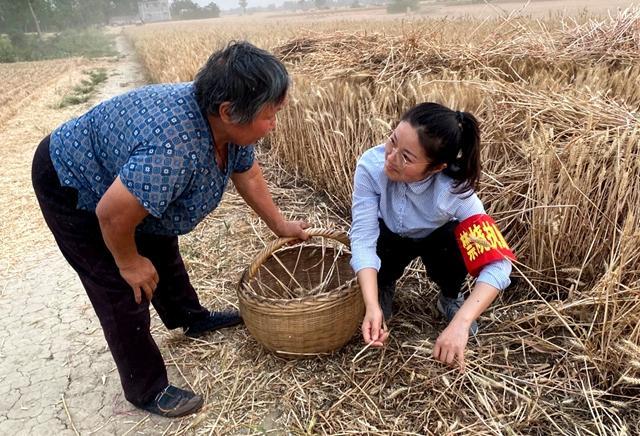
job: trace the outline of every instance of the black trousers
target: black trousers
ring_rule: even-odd
[[[437,284],[444,296],[456,299],[468,274],[454,234],[458,221],[450,222],[437,229],[425,238],[415,239],[403,237],[394,233],[385,225],[384,221],[379,219],[380,233],[377,243],[377,254],[381,260],[381,267],[378,273],[378,285],[380,290],[387,289],[392,289],[396,282],[402,275],[407,265],[417,257],[420,257],[426,269],[429,278]]]
[[[77,190],[61,186],[49,155],[49,136],[37,147],[32,166],[32,180],[35,192],[45,219],[63,255],[79,276],[100,322],[110,350],[117,366],[126,399],[139,407],[149,401],[168,384],[166,369],[162,356],[150,332],[149,302],[143,297],[141,305],[135,302],[133,291],[120,275],[112,255],[105,245],[95,212],[77,210]],[[158,272],[160,279],[151,302],[165,325],[169,329],[187,326],[208,316],[208,311],[201,306],[196,293],[189,280],[179,249],[177,237],[137,234],[136,243],[139,253],[150,259]]]

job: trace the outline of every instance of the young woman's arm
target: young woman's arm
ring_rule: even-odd
[[[457,360],[461,373],[465,368],[464,353],[468,339],[470,326],[492,303],[499,294],[498,289],[484,282],[477,282],[469,296],[449,324],[437,339],[433,351],[433,356],[441,362],[451,365]]]
[[[361,329],[365,343],[378,347],[383,346],[388,336],[388,332],[384,323],[382,311],[378,301],[377,270],[373,268],[364,268],[357,272],[358,281],[361,287],[366,310]]]
[[[378,301],[378,295],[377,274],[380,267],[380,260],[376,253],[376,247],[379,234],[378,212],[380,197],[376,190],[375,181],[370,172],[375,163],[366,159],[372,157],[365,154],[360,160],[355,172],[352,202],[352,224],[350,234],[352,257],[351,264],[357,275],[365,304],[366,311],[362,326],[362,333],[365,343],[375,346],[382,346],[388,335],[384,327],[382,311]]]
[[[511,263],[507,259],[488,264],[482,270],[470,295],[445,329],[439,336],[434,347],[433,356],[440,361],[452,365],[456,359],[462,372],[464,369],[464,352],[468,339],[470,325],[490,306],[497,297],[502,289],[506,288],[510,283]],[[482,204],[475,193],[470,196],[459,198],[454,207],[454,217],[460,222],[473,215],[486,213]]]

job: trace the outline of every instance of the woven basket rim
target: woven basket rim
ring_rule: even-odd
[[[290,306],[298,304],[321,303],[337,300],[346,295],[350,294],[350,290],[355,287],[357,280],[355,277],[338,287],[317,294],[294,298],[282,298],[266,297],[259,295],[256,293],[246,285],[241,286],[237,291],[248,301],[260,302],[262,304],[270,304],[276,306]]]
[[[329,303],[333,301],[339,300],[343,297],[350,294],[354,286],[358,289],[356,276],[339,286],[322,292],[317,294],[294,298],[283,298],[267,297],[257,294],[254,290],[249,287],[249,283],[265,260],[275,253],[282,249],[287,250],[297,248],[285,246],[289,243],[296,240],[296,238],[280,238],[267,245],[256,257],[252,263],[244,271],[238,284],[238,294],[243,297],[247,303],[258,302],[262,305],[269,305],[273,307],[291,307],[297,305],[306,305],[310,303]],[[327,238],[336,240],[346,246],[346,251],[340,255],[350,254],[350,245],[346,232],[321,229],[308,229],[307,232],[310,236]],[[309,244],[304,241],[299,241],[307,247],[322,247],[322,245],[314,244]]]

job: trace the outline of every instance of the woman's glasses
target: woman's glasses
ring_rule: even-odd
[[[393,133],[386,142],[385,147],[387,155],[391,156],[400,167],[405,168],[413,165],[420,164],[427,164],[430,162],[424,161],[418,161],[414,160],[409,156],[407,151],[399,147],[398,147],[395,136]]]

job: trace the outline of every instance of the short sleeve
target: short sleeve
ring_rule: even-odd
[[[120,170],[119,176],[122,182],[148,212],[156,218],[160,218],[171,202],[175,200],[186,188],[194,174],[193,160],[176,153],[171,155],[154,153],[149,153],[154,150],[149,148],[149,152],[132,155]]]
[[[233,169],[233,172],[239,173],[244,172],[250,169],[253,165],[255,157],[255,148],[253,144],[248,146],[238,146],[237,151],[236,157]]]

